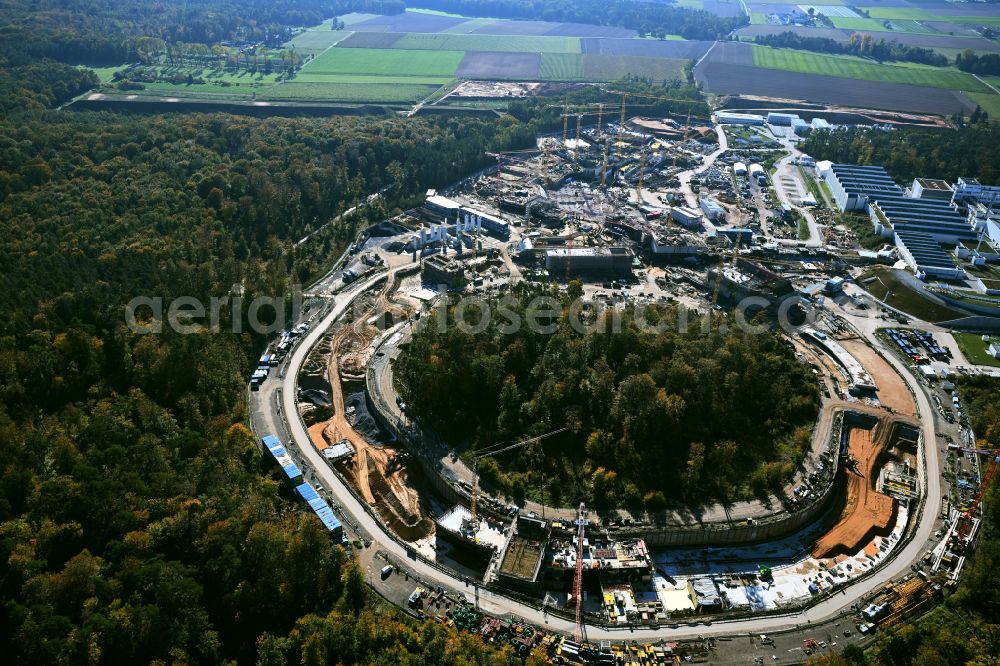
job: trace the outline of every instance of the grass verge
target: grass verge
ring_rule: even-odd
[[[987,344],[982,339],[980,335],[972,333],[956,333],[952,333],[963,354],[969,362],[979,365],[984,365],[996,367],[1000,367],[1000,361],[987,353]]]

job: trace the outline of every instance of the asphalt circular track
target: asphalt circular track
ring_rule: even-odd
[[[297,345],[280,374],[280,385],[251,395],[251,413],[259,432],[289,432],[290,439],[315,476],[338,499],[345,523],[357,526],[371,537],[373,546],[402,562],[424,581],[462,592],[483,611],[498,616],[513,614],[531,624],[572,635],[574,623],[481,586],[461,575],[444,571],[419,558],[412,559],[404,546],[393,538],[382,523],[371,515],[333,471],[312,444],[296,405],[296,377],[308,354],[330,326],[344,313],[355,298],[386,275],[381,272],[356,283],[338,294],[335,306]],[[674,640],[699,636],[721,636],[790,629],[835,618],[846,608],[879,586],[910,571],[910,565],[921,558],[935,526],[936,514],[941,501],[941,485],[937,483],[939,464],[932,409],[929,401],[916,380],[893,354],[883,353],[883,357],[900,373],[915,396],[923,438],[922,453],[917,464],[923,500],[914,536],[904,547],[866,579],[842,588],[842,592],[831,596],[806,609],[782,614],[730,620],[718,619],[709,624],[687,617],[677,627],[642,628],[611,630],[591,625],[586,628],[587,639],[593,641],[631,639],[647,641]],[[862,335],[877,348],[882,348],[873,334],[863,330]]]

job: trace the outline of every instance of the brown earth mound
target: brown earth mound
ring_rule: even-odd
[[[885,448],[891,429],[887,422],[881,420],[874,430],[857,427],[851,427],[848,437],[848,461],[843,472],[846,476],[847,488],[847,501],[839,522],[814,545],[813,557],[826,558],[842,554],[852,555],[858,552],[877,535],[884,536],[891,532],[896,520],[897,503],[895,499],[876,491],[879,472],[885,457]]]

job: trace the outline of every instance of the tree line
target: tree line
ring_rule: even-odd
[[[734,30],[747,24],[748,20],[744,14],[734,17],[722,17],[703,10],[679,7],[671,4],[626,0],[611,3],[600,0],[408,0],[407,6],[438,10],[473,17],[482,17],[570,22],[612,26],[635,30],[641,34],[662,38],[673,33],[692,40],[708,40],[723,39]]]
[[[955,63],[960,70],[979,75],[1000,75],[1000,54],[996,53],[987,53],[978,55],[971,49],[967,49],[957,55]]]
[[[511,651],[432,623],[416,623],[368,597],[362,572],[274,477],[246,427],[245,379],[265,340],[246,327],[245,313],[227,305],[220,310],[220,335],[136,334],[125,325],[124,305],[135,296],[212,298],[242,293],[245,303],[260,295],[279,297],[323,273],[362,227],[415,204],[428,187],[440,187],[490,163],[485,151],[525,148],[542,125],[562,126],[550,99],[521,103],[515,113],[493,119],[377,116],[262,119],[222,114],[137,115],[50,110],[95,83],[90,71],[42,59],[0,63],[5,112],[0,118],[0,214],[8,231],[0,240],[4,287],[0,294],[0,496],[0,648],[12,663],[302,663],[445,663],[477,664],[516,663]],[[381,200],[332,224],[325,224],[354,203],[386,187]],[[569,101],[607,98],[591,88]],[[638,81],[620,85],[653,92],[661,87]],[[321,225],[324,229],[300,246],[296,242]],[[230,333],[237,321],[246,333]]]
[[[871,34],[854,32],[847,42],[823,37],[810,37],[787,31],[781,33],[755,36],[755,43],[776,48],[785,48],[835,54],[848,54],[871,58],[878,61],[908,61],[942,67],[949,65],[949,58],[931,49],[905,45],[895,40],[875,39]]]
[[[75,3],[64,0],[0,0],[0,52],[16,63],[46,58],[72,63],[113,65],[138,60],[140,41],[143,37],[152,37],[172,43],[194,43],[210,45],[228,41],[253,43],[260,42],[276,47],[287,41],[292,35],[291,28],[314,26],[333,16],[355,11],[379,13],[401,11],[402,3],[395,0],[229,0],[201,0],[197,3],[160,2],[156,0],[134,0],[124,3],[113,0],[81,0]]]
[[[212,298],[234,294],[283,296],[292,282],[307,282],[325,270],[362,226],[412,204],[427,187],[444,185],[488,163],[485,150],[524,147],[534,138],[534,126],[516,119],[401,119],[393,117],[253,118],[215,114],[140,116],[49,109],[95,84],[92,72],[49,60],[2,60],[0,70],[5,112],[0,118],[0,213],[8,231],[0,240],[3,281],[0,338],[0,646],[10,663],[323,663],[368,663],[389,654],[393,663],[513,663],[512,653],[432,623],[418,624],[368,597],[363,572],[273,476],[246,425],[246,377],[264,339],[255,333],[227,333],[245,314],[227,305],[220,314],[222,334],[135,334],[125,324],[124,304],[135,296]],[[327,226],[302,246],[295,242],[355,202],[388,185],[382,202]]]
[[[720,332],[717,320],[707,335],[702,332],[702,321],[693,315],[687,331],[681,329],[677,308],[656,306],[643,313],[629,307],[621,315],[621,330],[614,333],[609,313],[584,312],[584,319],[602,322],[604,327],[585,334],[572,326],[569,312],[580,285],[572,282],[566,295],[521,286],[502,304],[522,322],[527,322],[532,299],[543,294],[558,299],[562,311],[551,317],[552,332],[521,325],[511,332],[503,329],[504,320],[496,316],[480,331],[452,324],[441,328],[437,319],[446,315],[454,323],[454,311],[436,313],[408,342],[394,366],[394,376],[412,413],[448,443],[475,456],[475,451],[504,442],[514,442],[565,427],[567,431],[478,465],[484,481],[521,500],[527,495],[553,504],[572,505],[582,500],[597,508],[628,507],[638,511],[763,495],[783,486],[808,446],[819,403],[817,385],[810,368],[798,362],[789,344],[773,333]],[[657,332],[644,328],[640,322],[659,324]],[[496,314],[498,302],[489,303]]]
[[[973,177],[985,184],[1000,184],[1000,167],[995,158],[995,147],[1000,139],[1000,126],[981,122],[954,130],[914,128],[900,128],[889,131],[877,129],[853,128],[813,132],[800,144],[803,151],[819,159],[847,163],[883,165],[898,182],[905,183],[916,177],[942,178],[954,182],[959,177]]]

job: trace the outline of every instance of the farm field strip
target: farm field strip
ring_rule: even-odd
[[[288,44],[292,46],[299,52],[314,53],[319,53],[335,45],[346,38],[350,37],[353,33],[348,30],[335,31],[310,29],[296,35]]]
[[[787,49],[776,49],[753,45],[753,64],[758,67],[802,73],[933,87],[974,92],[989,92],[988,88],[969,74],[955,69],[935,68],[928,66],[908,66],[881,64],[857,58],[825,55]]]
[[[312,73],[310,74],[301,74],[290,80],[289,83],[389,83],[427,85],[442,85],[454,81],[456,77],[444,76],[403,76],[356,74],[334,74]]]
[[[891,19],[890,23],[894,31],[906,32],[916,34],[941,34],[940,32],[921,23],[915,20],[901,19]]]
[[[589,55],[583,56],[584,75],[586,80],[601,81],[613,81],[631,74],[660,81],[678,79],[683,79],[686,60],[627,56]]]
[[[393,46],[399,49],[426,50],[541,53],[581,53],[580,39],[575,37],[530,36],[518,35],[468,35],[407,33]]]
[[[539,68],[539,78],[555,81],[575,81],[584,79],[584,56],[577,54],[566,54],[542,53]]]
[[[289,82],[271,87],[258,97],[262,99],[277,100],[310,100],[323,101],[409,103],[417,101],[431,94],[441,87],[436,85],[421,85],[386,83],[348,83],[342,84]]]
[[[462,51],[443,51],[387,49],[347,48],[332,48],[306,64],[301,70],[301,74],[375,74],[391,76],[411,75],[416,76],[453,76],[464,55]]]
[[[981,107],[989,115],[991,119],[996,119],[1000,118],[1000,95],[993,93],[964,93],[968,98]]]
[[[855,18],[851,17],[833,17],[829,18],[836,28],[852,30],[881,31],[885,31],[884,25],[876,19],[859,17]]]

